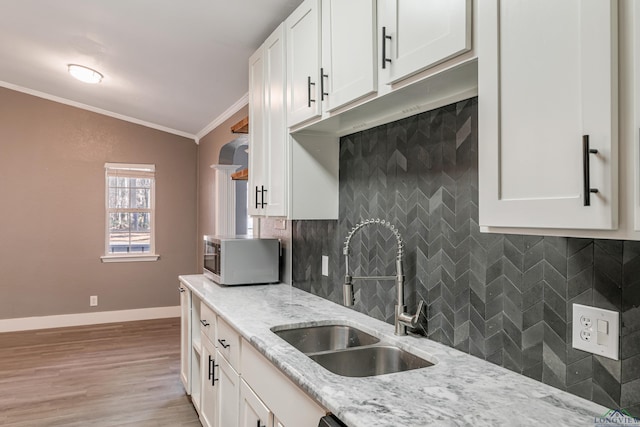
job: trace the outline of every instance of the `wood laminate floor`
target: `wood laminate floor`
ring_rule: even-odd
[[[56,426],[79,427],[134,427],[177,427],[181,426],[200,427],[197,415],[184,391],[180,378],[180,318],[154,320],[12,333],[0,333],[0,426],[15,427],[43,427]]]

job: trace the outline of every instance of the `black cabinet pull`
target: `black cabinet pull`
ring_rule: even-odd
[[[261,186],[259,190],[257,186],[256,185],[255,202],[255,207],[256,209],[260,208],[264,208],[267,204],[265,201],[265,197],[264,193],[268,192],[267,191],[264,187],[265,186]],[[260,201],[258,201],[258,194],[262,195]]]
[[[255,188],[255,207],[256,209],[259,208],[258,196],[259,190],[257,185]]]
[[[598,154],[598,149],[589,149],[589,135],[583,135],[583,176],[584,206],[590,206],[590,193],[598,193],[598,188],[590,188],[590,154]]]
[[[324,74],[324,70],[321,66],[320,72],[321,82],[321,101],[324,101],[325,96],[327,96],[330,94],[327,92],[325,92],[324,79],[327,78],[328,78],[328,74]]]
[[[265,201],[265,193],[267,192],[267,188],[266,190],[262,185],[261,189],[262,187],[261,194],[262,192],[261,201],[261,208],[263,208],[268,204]]]
[[[315,86],[315,83],[312,83],[311,80],[311,76],[308,76],[308,82],[307,80],[308,86],[308,106],[310,109],[312,103],[316,102],[315,100],[311,99],[311,86]]]
[[[185,291],[185,289],[181,287],[178,288],[180,293],[184,293]]]
[[[215,364],[215,359],[213,359],[210,354],[209,357],[209,380],[211,380],[211,385],[215,387],[215,382],[219,380],[215,378],[215,368],[220,366],[217,364]]]
[[[225,348],[225,349],[230,347],[230,344],[226,344],[226,340],[222,339],[218,339],[218,341],[223,348]]]
[[[262,425],[260,419],[258,419],[256,425],[258,427],[266,427]]]
[[[382,69],[386,69],[386,64],[392,62],[392,60],[387,58],[386,51],[386,44],[387,40],[391,40],[393,38],[392,37],[386,34],[386,28],[384,25],[382,28]]]
[[[210,324],[205,320],[207,319],[203,319],[200,321],[203,326],[208,327]]]

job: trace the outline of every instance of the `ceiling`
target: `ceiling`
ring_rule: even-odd
[[[0,0],[0,85],[197,139],[221,118],[245,104],[248,85],[248,58],[266,38],[303,0]],[[81,64],[95,69],[105,76],[101,84],[91,85],[74,80],[67,72],[67,64]]]

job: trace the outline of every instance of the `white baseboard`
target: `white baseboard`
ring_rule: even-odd
[[[168,307],[158,307],[138,309],[71,314],[22,318],[4,319],[0,319],[0,332],[9,332],[56,328],[63,327],[88,325],[143,320],[177,317],[181,316],[181,310],[180,306],[170,306]]]

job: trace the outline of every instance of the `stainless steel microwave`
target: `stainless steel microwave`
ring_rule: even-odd
[[[204,236],[204,265],[203,274],[208,278],[221,285],[237,285],[271,283],[277,283],[279,279],[280,243],[278,239],[266,239],[243,236]]]

